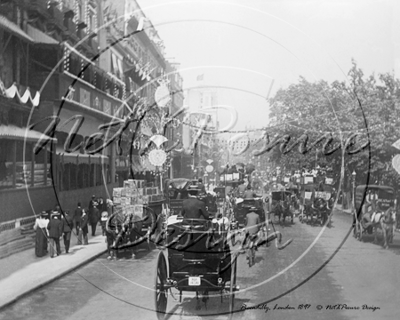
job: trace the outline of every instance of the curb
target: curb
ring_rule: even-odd
[[[105,249],[100,252],[88,258],[83,260],[79,263],[78,264],[73,266],[69,269],[48,279],[40,284],[24,292],[13,298],[9,301],[1,305],[0,306],[0,311],[20,299],[36,290],[37,290],[64,276],[79,268],[88,263],[94,260],[98,257],[102,255],[107,252],[107,249]]]

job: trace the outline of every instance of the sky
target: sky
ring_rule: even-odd
[[[363,70],[365,75],[384,73],[400,70],[400,5],[397,0],[356,0],[352,1],[316,0],[164,0],[138,0],[139,4],[158,32],[166,47],[166,57],[171,61],[180,63],[180,72],[184,81],[184,90],[202,86],[217,88],[220,104],[231,106],[238,112],[238,122],[233,130],[242,130],[246,128],[261,128],[267,125],[269,107],[267,97],[272,97],[277,91],[297,82],[301,76],[312,82],[322,80],[332,82],[336,80],[345,81],[353,58]],[[230,117],[222,110],[219,118],[222,122]],[[196,80],[198,75],[203,75],[203,81]]]

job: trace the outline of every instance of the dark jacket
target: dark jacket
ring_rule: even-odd
[[[77,207],[75,210],[74,219],[76,221],[80,221],[82,217],[82,209],[81,207]]]
[[[56,218],[52,218],[54,219],[50,219],[47,229],[49,230],[49,237],[52,238],[58,238],[62,236],[63,230],[63,222],[60,220]]]
[[[86,213],[83,217],[82,215],[80,222],[81,222],[81,228],[86,234],[88,231],[88,216]]]
[[[100,219],[100,213],[98,207],[93,207],[93,208],[89,210],[89,217],[88,217],[90,225],[91,224],[96,224]]]
[[[101,215],[101,214],[103,211],[107,211],[107,204],[103,201],[101,204],[99,200],[98,206],[97,208],[99,209],[100,217]]]
[[[183,201],[182,210],[182,215],[184,218],[195,219],[204,219],[208,220],[209,218],[205,203],[196,198],[188,198]]]
[[[100,217],[99,214],[98,201],[96,200],[90,200],[89,205],[89,223],[91,224],[95,224],[99,221]]]
[[[64,233],[71,232],[71,231],[73,227],[73,218],[69,215],[65,215],[65,218],[62,219],[63,225],[63,231]]]
[[[93,208],[98,206],[98,201],[96,200],[90,200],[89,204],[88,208],[89,206],[89,211]]]

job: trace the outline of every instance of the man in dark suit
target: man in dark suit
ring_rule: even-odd
[[[189,190],[189,198],[184,200],[183,202],[182,209],[182,213],[181,213],[184,218],[193,219],[203,219],[208,220],[209,218],[205,203],[196,198],[197,193],[198,195],[198,190],[196,189]]]
[[[82,211],[81,204],[79,201],[77,204],[77,208],[75,210],[73,218],[74,222],[74,227],[75,225],[77,235],[79,234],[79,230],[82,217]]]
[[[83,241],[83,245],[87,245],[88,243],[88,216],[85,209],[83,209],[82,214],[82,216],[80,222],[80,226],[78,240],[78,244],[82,244]]]
[[[62,236],[63,232],[63,224],[61,220],[59,219],[59,215],[57,214],[53,214],[53,216],[50,220],[48,225],[47,228],[49,232],[50,248],[50,255],[52,259],[54,256],[54,250],[56,246],[56,252],[58,257],[61,253],[60,244],[60,237]]]
[[[93,236],[95,236],[97,225],[98,222],[100,218],[99,213],[98,205],[99,205],[98,201],[95,196],[94,194],[92,197],[92,198],[89,203],[89,224],[91,225],[92,235]]]
[[[64,214],[64,216],[62,220],[63,224],[63,237],[65,249],[66,253],[70,252],[69,251],[71,235],[71,233],[73,226],[73,220],[71,216],[69,215],[69,211],[65,211]]]

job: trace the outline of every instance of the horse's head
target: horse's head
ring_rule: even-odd
[[[390,224],[395,223],[396,217],[396,211],[394,207],[390,207],[385,211],[383,213],[383,219],[385,223]]]

